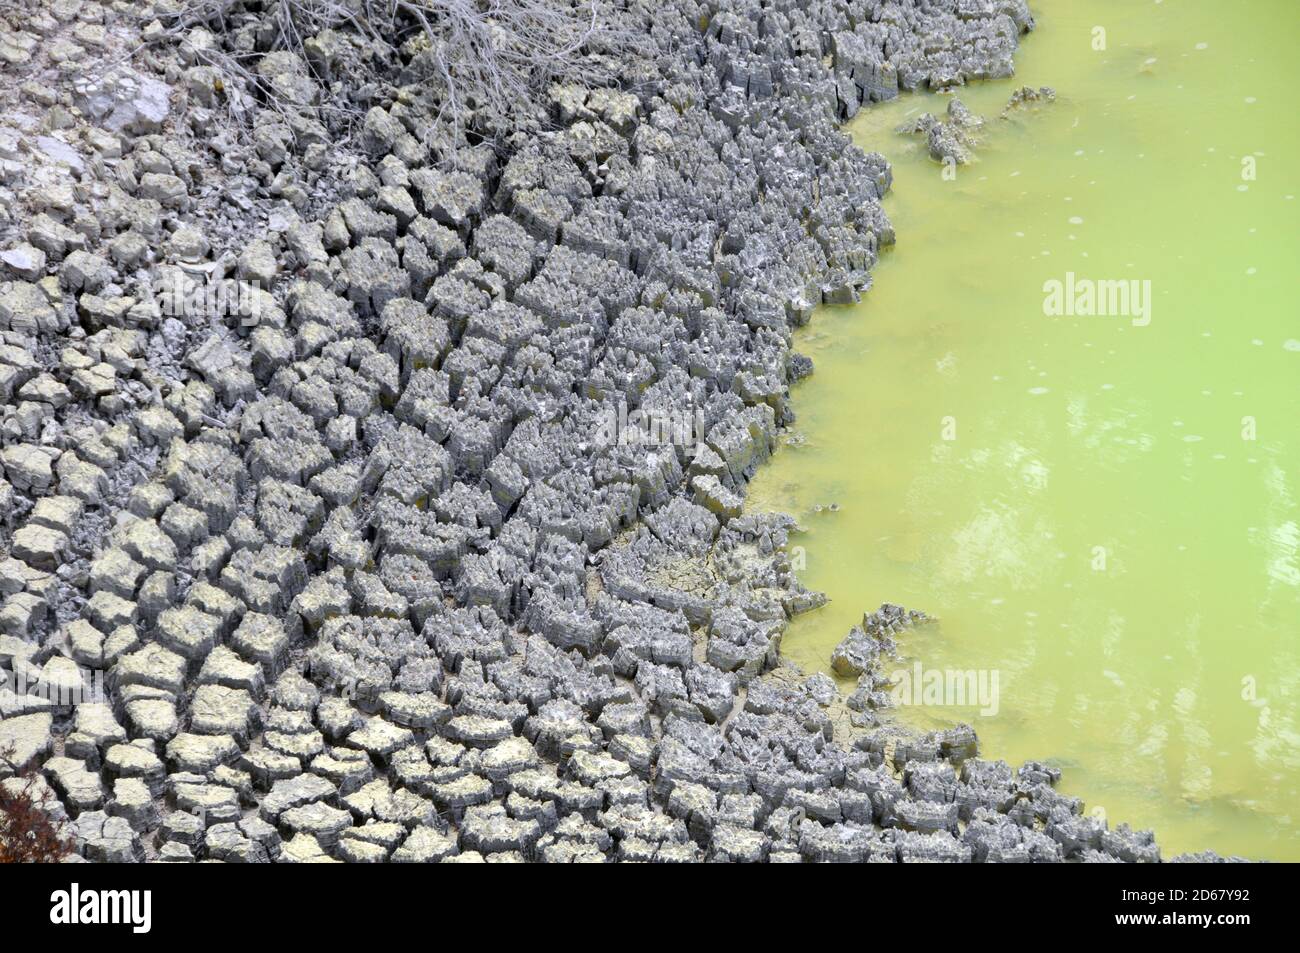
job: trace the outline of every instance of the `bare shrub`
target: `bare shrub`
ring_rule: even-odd
[[[521,107],[532,103],[537,93],[556,81],[593,85],[610,80],[603,69],[581,51],[596,40],[617,45],[623,40],[601,22],[597,2],[573,6],[540,0],[401,0],[397,3],[419,22],[427,48],[416,55],[427,59],[435,75],[441,78],[446,96],[446,106],[456,118],[467,108],[484,108],[502,116],[512,115]]]
[[[617,24],[612,0],[278,0],[272,5],[275,36],[270,48],[302,53],[307,41],[324,29],[348,28],[380,45],[400,50],[417,77],[436,86],[442,116],[462,128],[474,114],[488,113],[489,124],[536,111],[540,95],[553,82],[574,83],[589,87],[607,85],[615,79],[608,59],[637,47],[641,40]],[[171,22],[178,31],[201,24],[221,28],[241,5],[237,0],[195,0],[178,11]],[[224,55],[217,65],[232,70],[255,87],[260,84],[254,74]]]
[[[0,863],[51,863],[60,861],[71,853],[72,843],[65,830],[65,824],[51,816],[39,795],[44,787],[31,765],[19,766],[14,762],[13,748],[0,750],[0,761],[9,765],[17,773],[0,784]]]

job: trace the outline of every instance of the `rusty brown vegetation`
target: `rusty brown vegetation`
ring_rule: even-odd
[[[42,803],[40,777],[31,765],[18,766],[12,763],[12,749],[0,750],[0,763],[6,763],[17,770],[11,777],[0,783],[0,863],[51,863],[60,861],[71,853],[71,842],[63,823],[51,816]]]

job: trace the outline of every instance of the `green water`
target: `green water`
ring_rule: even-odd
[[[998,673],[998,711],[988,716],[969,706],[907,706],[898,716],[925,727],[966,720],[977,728],[985,757],[1048,760],[1064,769],[1063,789],[1110,819],[1155,829],[1165,854],[1203,848],[1273,859],[1300,859],[1300,716],[1300,512],[1300,317],[1296,307],[1300,174],[1295,98],[1300,87],[1300,4],[1287,0],[1225,4],[1212,0],[1038,0],[1039,29],[1024,40],[1016,79],[962,90],[959,98],[988,119],[976,160],[947,181],[917,143],[892,132],[908,116],[945,109],[946,96],[911,96],[871,109],[850,126],[856,142],[893,162],[896,184],[885,204],[900,237],[875,271],[875,286],[855,308],[823,309],[795,343],[815,360],[816,374],[796,389],[797,433],[752,486],[751,505],[795,513],[805,528],[803,582],[830,595],[831,604],[794,622],[784,645],[805,668],[827,670],[830,650],[864,611],[887,599],[939,615],[941,624],[902,638],[906,666]],[[1079,278],[1151,281],[1150,316],[1046,316],[1044,282]],[[1005,122],[995,117],[1020,83],[1055,86],[1057,102]],[[1093,50],[1096,26],[1105,28],[1106,50]]]

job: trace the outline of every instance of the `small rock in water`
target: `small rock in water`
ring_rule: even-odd
[[[946,119],[941,120],[928,113],[923,114],[912,121],[897,128],[897,132],[906,135],[926,135],[929,155],[937,161],[966,164],[976,143],[969,132],[983,126],[983,120],[972,112],[958,99],[954,98],[949,103]]]
[[[1028,86],[1023,86],[1013,92],[1001,114],[1001,118],[1007,118],[1014,110],[1040,104],[1054,102],[1057,92],[1051,87],[1044,86],[1036,89]]]
[[[856,677],[871,669],[876,659],[883,653],[894,651],[893,635],[900,631],[933,620],[927,614],[918,610],[908,610],[900,605],[885,603],[878,610],[864,615],[861,625],[853,627],[832,653],[831,662],[833,670],[842,677]]]

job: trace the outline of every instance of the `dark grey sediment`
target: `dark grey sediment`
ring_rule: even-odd
[[[1055,790],[1055,769],[982,760],[969,727],[923,735],[887,717],[875,647],[905,620],[882,608],[836,663],[861,679],[851,696],[781,660],[787,620],[820,604],[789,566],[790,517],[745,512],[746,485],[793,419],[789,386],[813,370],[790,340],[820,305],[857,301],[893,231],[880,205],[891,170],[838,129],[862,107],[913,90],[1011,76],[1018,41],[1034,24],[1024,0],[624,3],[602,13],[641,41],[607,59],[610,88],[552,85],[535,115],[439,117],[440,100],[409,78],[410,56],[340,27],[307,39],[303,54],[266,48],[275,18],[258,4],[238,4],[221,24],[64,0],[0,34],[8,69],[0,141],[4,205],[0,267],[0,547],[0,745],[35,772],[45,803],[75,831],[75,853],[88,860],[379,861],[1152,861],[1160,854],[1150,833],[1113,829]],[[137,289],[216,279],[256,281],[257,317],[167,312]],[[103,686],[103,698],[71,705],[19,687]],[[236,52],[248,73],[221,72]]]

